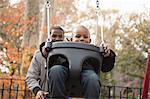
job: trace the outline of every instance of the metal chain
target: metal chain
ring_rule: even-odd
[[[99,0],[96,1],[97,8],[99,8]]]
[[[96,3],[96,38],[98,34],[98,26],[99,14],[99,0],[97,0]],[[95,42],[96,44],[96,39]]]
[[[50,36],[50,13],[51,1],[49,0],[46,1],[46,6],[47,18],[47,30],[48,34],[47,32],[48,36],[48,39],[46,40],[51,41],[49,40]]]
[[[46,8],[50,8],[51,6],[51,2],[52,1],[48,0],[46,2]]]
[[[97,20],[96,33],[98,33],[98,27],[99,15],[100,8],[99,4],[100,6],[99,0],[97,0],[96,3],[96,14],[97,18],[96,22]],[[103,23],[101,23],[101,28],[100,26],[101,30],[101,43],[104,43],[104,38],[103,27]],[[103,21],[103,20],[104,19],[100,20]]]
[[[96,13],[98,14],[100,10],[100,6],[98,5],[100,5],[99,0],[97,0],[96,3]]]

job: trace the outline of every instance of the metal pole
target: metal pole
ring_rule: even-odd
[[[99,0],[97,0],[96,3],[97,7],[96,5],[97,8],[96,11],[96,37],[98,33],[98,27],[99,13],[100,10],[99,5]],[[101,44],[104,44],[104,38],[103,25],[103,19],[101,17],[101,23],[100,27],[101,31],[100,30],[101,34]]]
[[[97,0],[96,3],[96,37],[98,34],[98,26],[99,14],[99,1]],[[96,41],[95,42],[96,44]]]
[[[51,4],[50,0],[47,0],[46,5],[47,17],[47,30],[48,34],[47,32],[48,36],[48,40],[49,42],[50,34],[50,10]]]
[[[104,38],[103,25],[103,20],[102,18],[101,27],[101,41],[103,45],[104,43]]]
[[[100,9],[99,4],[99,0],[97,0],[96,3],[96,36],[98,35],[98,31],[99,23],[98,25],[99,21],[99,15]],[[103,24],[101,19],[101,23],[100,27],[101,31],[100,30],[101,36],[101,43],[105,42],[104,41],[103,37],[104,39],[103,32]],[[95,42],[96,42],[96,41],[95,40]]]
[[[143,84],[142,95],[142,99],[148,99],[148,91],[149,87],[150,73],[150,50],[149,48],[148,53],[147,66],[144,78]]]

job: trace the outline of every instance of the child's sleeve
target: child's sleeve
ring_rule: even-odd
[[[114,67],[116,54],[111,50],[110,51],[110,55],[106,57],[103,57],[103,60],[101,70],[103,72],[108,72],[112,70],[113,68]]]

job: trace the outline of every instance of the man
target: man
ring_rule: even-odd
[[[48,88],[47,71],[46,64],[46,60],[48,53],[49,52],[45,52],[45,42],[40,45],[40,49],[36,51],[34,55],[28,70],[26,77],[26,82],[28,86],[29,89],[36,95],[36,99],[44,99],[44,95],[45,96],[50,93],[47,92],[49,91]],[[51,28],[50,33],[50,38],[47,38],[53,42],[59,41],[63,41],[64,39],[64,30],[59,26],[55,26]],[[54,75],[53,76],[57,78],[57,72],[54,72],[50,74]],[[56,67],[60,72],[61,72],[61,68],[60,69]]]

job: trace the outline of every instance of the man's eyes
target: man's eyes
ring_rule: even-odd
[[[58,36],[56,35],[52,35],[53,38],[54,36],[54,38]]]
[[[62,38],[62,35],[59,35],[59,38]]]
[[[58,38],[62,38],[62,35],[52,35],[53,38],[60,37]]]

